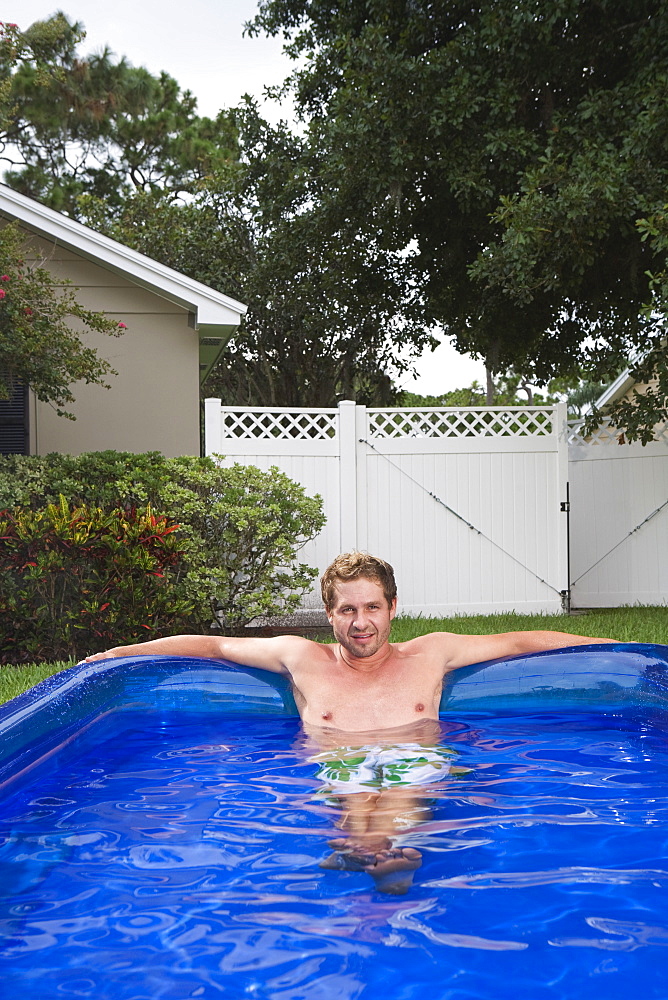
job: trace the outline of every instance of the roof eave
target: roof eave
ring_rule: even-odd
[[[229,327],[236,327],[247,310],[245,305],[148,257],[16,192],[5,185],[0,185],[0,214],[17,220],[30,229],[55,241],[69,250],[120,275],[186,309],[194,315],[195,328],[220,329],[223,336]]]

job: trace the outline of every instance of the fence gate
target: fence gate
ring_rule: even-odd
[[[569,435],[569,469],[571,504],[571,563],[572,603],[574,607],[612,607],[630,604],[664,604],[668,593],[668,427],[656,430],[656,440],[646,445],[625,443],[624,436],[604,422],[595,435],[583,438],[578,425],[573,426]]]
[[[345,401],[330,409],[239,408],[222,406],[218,399],[205,402],[205,454],[224,456],[224,464],[239,462],[267,469],[274,465],[308,490],[322,495],[328,523],[318,537],[303,548],[301,558],[322,571],[337,553],[359,547],[391,561],[398,576],[400,609],[407,614],[438,615],[515,610],[519,612],[559,611],[567,585],[566,516],[561,507],[566,498],[567,456],[565,406],[501,408],[373,409]],[[316,590],[305,600],[305,607],[321,606]]]

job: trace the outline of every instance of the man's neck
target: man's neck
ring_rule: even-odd
[[[388,642],[375,653],[368,657],[357,657],[350,653],[343,645],[339,644],[339,650],[341,658],[347,666],[359,672],[370,672],[380,667],[391,657],[393,650],[391,644]]]

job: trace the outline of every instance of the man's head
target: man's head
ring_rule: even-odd
[[[386,600],[389,606],[396,599],[397,591],[393,568],[386,561],[364,552],[354,551],[337,556],[324,573],[321,579],[321,589],[323,602],[327,611],[331,611],[335,601],[335,590],[337,582],[346,582],[363,578],[377,582],[381,587]]]
[[[321,580],[322,593],[328,617],[336,639],[356,659],[366,659],[374,656],[385,648],[389,639],[391,623],[396,611],[396,588],[392,567],[383,561],[364,553],[354,552],[339,556],[327,569]]]

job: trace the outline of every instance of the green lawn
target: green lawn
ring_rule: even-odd
[[[404,641],[427,632],[443,630],[467,634],[479,634],[536,629],[561,631],[602,638],[613,638],[627,642],[644,642],[668,644],[668,606],[656,607],[629,607],[592,611],[567,617],[562,615],[540,615],[500,614],[485,616],[461,616],[448,619],[400,617],[394,621],[392,635],[393,641]],[[47,677],[71,665],[65,662],[0,666],[0,703],[7,701]]]
[[[73,662],[55,661],[51,663],[16,665],[0,665],[0,703],[7,701],[33,686],[40,681],[57,672],[73,665]]]
[[[635,607],[595,610],[570,615],[552,615],[497,614],[485,616],[461,616],[448,619],[420,618],[397,618],[393,624],[392,640],[404,641],[427,632],[443,630],[466,634],[483,634],[527,630],[555,630],[580,635],[615,639],[626,642],[644,642],[668,644],[668,606],[652,607]]]

